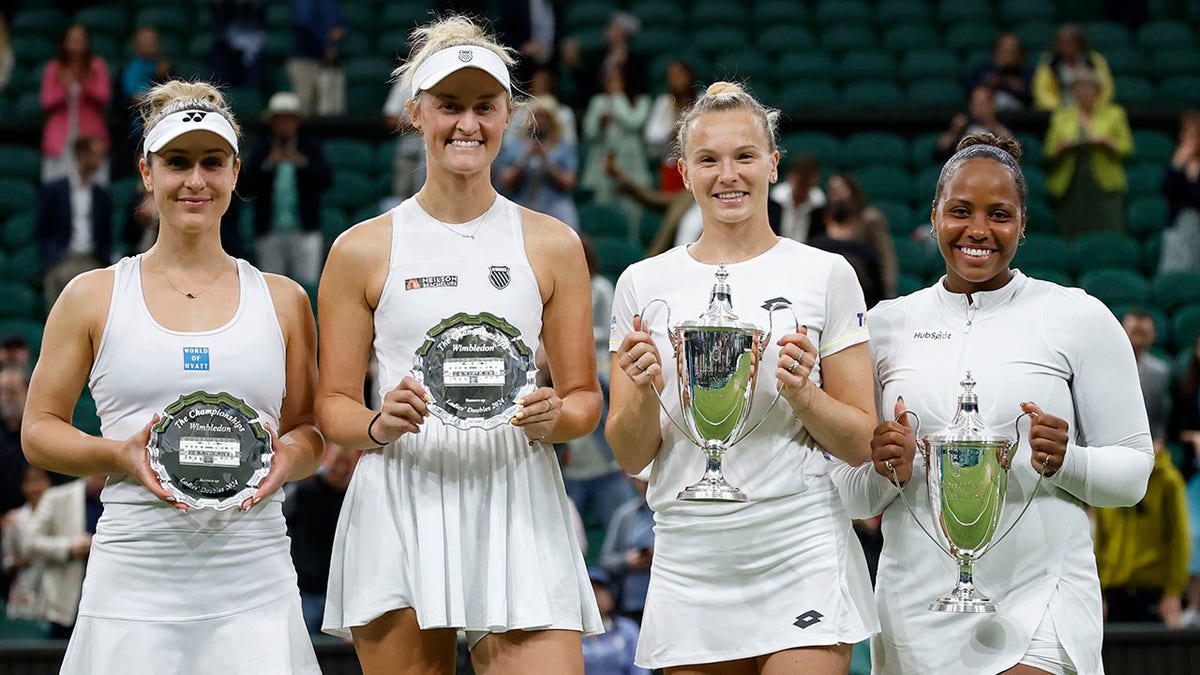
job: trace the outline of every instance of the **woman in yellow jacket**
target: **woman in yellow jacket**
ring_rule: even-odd
[[[1124,227],[1124,210],[1123,199],[1127,182],[1122,162],[1132,154],[1134,148],[1131,132],[1124,109],[1115,103],[1100,102],[1101,85],[1095,77],[1082,76],[1073,85],[1075,104],[1059,108],[1052,116],[1043,149],[1051,165],[1046,187],[1056,199],[1056,220],[1060,234],[1067,239],[1089,232],[1106,231],[1122,231]]]
[[[1081,77],[1086,78],[1089,74],[1098,79],[1100,90],[1099,100],[1106,104],[1114,99],[1114,80],[1106,60],[1099,52],[1092,50],[1082,29],[1077,24],[1064,24],[1056,33],[1053,50],[1042,54],[1034,73],[1032,85],[1034,107],[1039,110],[1053,111],[1075,102],[1072,95],[1074,82]]]

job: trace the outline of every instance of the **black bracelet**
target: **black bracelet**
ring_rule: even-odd
[[[376,413],[368,425],[367,432],[368,436],[372,442],[374,442],[377,446],[382,447],[387,445],[387,443],[378,440],[372,433],[372,429],[374,422],[380,419],[382,413],[381,411]]]

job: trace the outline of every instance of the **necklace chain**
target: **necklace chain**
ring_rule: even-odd
[[[194,293],[182,291],[172,280],[162,265],[161,261],[155,250],[153,253],[156,268],[173,290],[189,299],[195,299],[209,290],[223,277],[227,268],[226,266],[222,266],[222,268],[207,286],[203,289]]]
[[[448,231],[460,237],[468,239],[474,239],[485,223],[489,212],[491,211],[491,207],[477,218],[478,221],[473,230],[468,232],[457,229],[450,224],[432,216],[424,206],[420,204],[419,198],[417,202],[426,213],[432,219]]]

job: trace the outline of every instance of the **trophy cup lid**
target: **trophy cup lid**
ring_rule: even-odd
[[[980,414],[977,395],[974,389],[976,382],[973,378],[971,372],[967,371],[964,378],[960,383],[961,390],[957,398],[957,410],[949,427],[942,432],[931,437],[936,443],[979,443],[984,444],[1001,443],[1008,445],[1012,439],[995,428],[990,427]]]
[[[715,274],[716,280],[710,293],[710,300],[708,308],[697,320],[683,322],[680,327],[691,328],[701,327],[706,328],[730,328],[744,330],[758,330],[758,327],[750,323],[740,322],[739,318],[732,308],[731,287],[727,281],[729,274],[723,261],[721,261]]]

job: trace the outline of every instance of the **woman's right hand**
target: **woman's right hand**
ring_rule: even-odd
[[[153,419],[140,430],[121,444],[118,451],[118,461],[123,473],[134,476],[153,494],[158,498],[185,512],[189,511],[187,505],[179,502],[176,498],[163,487],[157,475],[151,467],[148,458],[148,448],[152,427],[159,422],[160,416],[156,414]]]
[[[900,421],[884,421],[876,427],[871,441],[872,461],[876,472],[891,481],[899,480],[901,486],[906,485],[912,475],[912,470],[916,447],[915,435],[908,422],[908,417],[902,414],[906,411],[902,397],[898,397],[894,410],[894,419]]]
[[[652,386],[655,380],[660,376],[662,371],[660,357],[656,346],[648,332],[643,330],[642,319],[640,315],[633,317],[633,331],[627,334],[615,354],[615,361],[626,374],[639,388]]]
[[[385,395],[379,417],[371,424],[370,433],[374,440],[389,443],[405,433],[419,433],[421,425],[429,414],[429,410],[426,404],[431,398],[424,388],[411,376],[405,376],[396,387]]]

